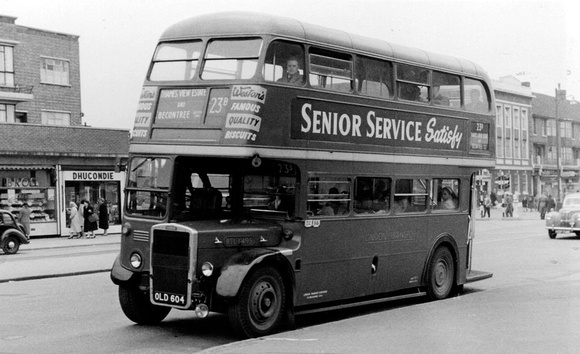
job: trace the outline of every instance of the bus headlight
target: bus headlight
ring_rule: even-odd
[[[131,266],[136,269],[140,268],[142,263],[142,258],[140,254],[135,252],[136,253],[132,253],[130,259]]]
[[[211,263],[207,262],[204,262],[201,267],[202,273],[204,276],[209,277],[213,274],[214,268],[214,267]]]

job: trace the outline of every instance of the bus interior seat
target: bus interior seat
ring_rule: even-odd
[[[193,190],[190,207],[190,211],[195,219],[210,218],[219,216],[222,204],[222,194],[217,188],[197,188]]]

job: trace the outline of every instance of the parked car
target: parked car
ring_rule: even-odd
[[[565,197],[562,204],[562,208],[558,211],[552,211],[546,214],[545,219],[549,237],[552,239],[556,238],[557,233],[574,233],[578,236],[580,236],[580,193],[572,193]]]
[[[0,246],[5,254],[14,254],[18,252],[21,244],[29,244],[29,239],[26,235],[24,227],[16,221],[12,213],[5,210],[0,210]]]

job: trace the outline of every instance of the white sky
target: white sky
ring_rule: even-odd
[[[0,0],[0,14],[17,17],[16,24],[53,31],[79,35],[81,70],[82,110],[85,114],[84,121],[90,126],[128,129],[132,128],[142,83],[158,38],[167,27],[178,21],[201,14],[225,11],[253,11],[291,17],[303,21],[431,51],[465,58],[476,62],[485,68],[492,79],[512,75],[523,81],[530,81],[533,92],[553,95],[558,84],[568,91],[568,99],[580,99],[580,2],[576,0],[529,1],[517,0],[465,0],[461,1],[441,0],[422,1],[398,0],[122,0]]]

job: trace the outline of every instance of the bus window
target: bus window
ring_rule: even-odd
[[[269,210],[287,213],[289,215],[293,215],[294,211],[296,184],[296,177],[264,175],[246,175],[243,181],[243,207],[247,209],[256,210]]]
[[[192,42],[179,42],[161,43],[157,48],[154,55],[151,71],[149,78],[152,81],[162,81],[171,80],[180,81],[191,80],[195,77],[195,73],[197,68],[202,47],[202,41],[194,41]]]
[[[170,183],[169,178],[170,172],[170,167],[167,158],[142,158],[138,157],[131,160],[128,186],[138,188],[168,188]]]
[[[465,107],[468,111],[481,112],[489,112],[489,100],[487,95],[487,91],[484,86],[480,81],[467,78],[464,81],[464,99]]]
[[[304,82],[304,52],[302,47],[303,46],[282,41],[275,41],[270,44],[267,52],[263,70],[264,79],[267,81],[273,81],[295,85],[302,85]],[[297,65],[297,72],[294,72],[294,65]]]
[[[392,98],[393,89],[393,66],[391,62],[363,57],[357,57],[356,62],[356,84],[358,92],[369,96],[385,98]]]
[[[309,67],[309,78],[311,86],[315,87],[324,88],[330,90],[344,92],[350,92],[352,89],[352,60],[350,55],[336,53],[332,53],[327,51],[312,49],[309,55],[310,66]]]
[[[459,179],[433,179],[432,198],[432,204],[434,209],[439,210],[459,210]]]
[[[434,105],[446,106],[450,106],[458,108],[460,107],[460,80],[459,76],[447,74],[435,71],[433,71],[433,79],[431,97],[432,95],[432,101]]]
[[[355,203],[354,207],[355,215],[368,214],[385,214],[389,212],[390,208],[391,180],[390,178],[379,178],[357,177],[355,181]]]
[[[252,39],[222,39],[209,42],[204,59],[205,61],[201,76],[205,80],[220,80],[249,79],[254,77],[262,44],[262,40],[258,38]]]
[[[400,179],[396,181],[395,187],[394,202],[393,209],[397,214],[401,213],[420,212],[425,211],[428,198],[428,180],[424,179]]]
[[[429,79],[430,73],[428,69],[423,68],[416,66],[401,64],[397,64],[397,79],[398,97],[404,100],[420,102],[427,102],[429,97]]]
[[[309,189],[307,203],[307,208],[309,216],[329,216],[348,215],[350,206],[350,189],[351,179],[342,177],[310,177],[309,182]]]

